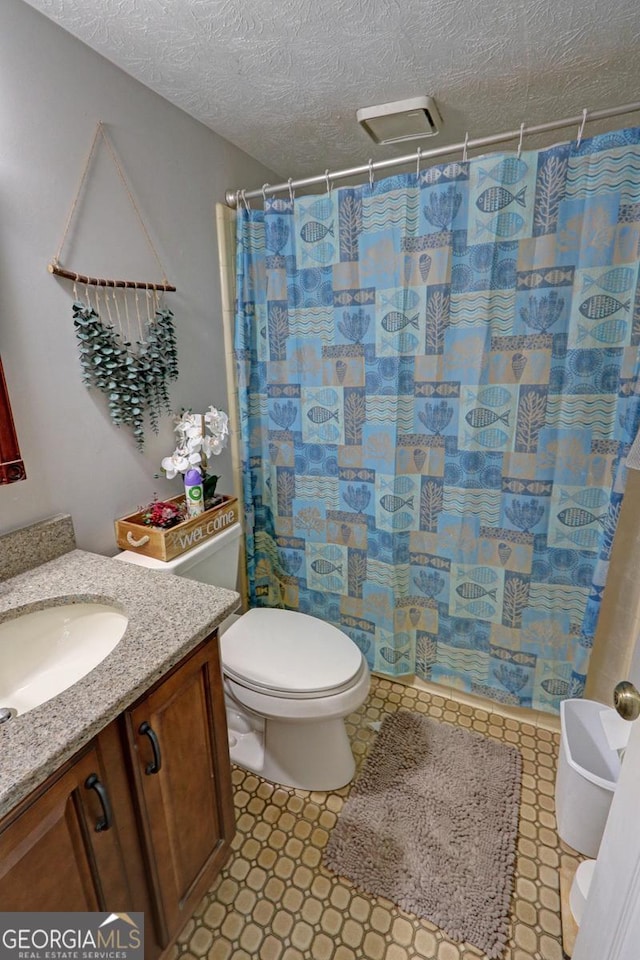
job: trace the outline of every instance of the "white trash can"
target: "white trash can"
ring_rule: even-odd
[[[600,715],[604,711],[616,712],[595,701],[568,698],[560,703],[561,737],[555,792],[558,834],[569,846],[591,858],[596,859],[620,771],[620,758],[618,752],[609,746]]]

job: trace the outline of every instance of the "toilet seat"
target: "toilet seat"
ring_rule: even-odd
[[[365,659],[361,656],[359,668],[355,675],[347,681],[335,687],[317,692],[302,692],[263,686],[259,684],[233,674],[223,666],[223,670],[226,680],[249,691],[259,695],[285,701],[290,700],[299,700],[306,701],[340,696],[340,694],[349,692],[360,683],[365,674],[368,676],[368,669]]]
[[[368,692],[370,683],[369,669],[362,655],[360,669],[350,683],[337,690],[318,695],[296,696],[288,692],[280,696],[273,690],[254,688],[225,674],[224,683],[227,694],[243,708],[260,717],[280,721],[296,721],[301,724],[316,721],[326,721],[342,718],[360,707]]]
[[[335,627],[311,616],[292,611],[269,608],[254,608],[239,618],[220,638],[223,669],[228,678],[248,689],[265,696],[296,699],[312,699],[333,696],[350,689],[359,680],[363,667],[363,658],[359,649],[348,636]]]

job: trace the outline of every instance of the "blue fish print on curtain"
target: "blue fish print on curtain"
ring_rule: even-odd
[[[330,621],[353,637],[374,670],[393,676],[411,674],[510,704],[555,711],[562,697],[582,695],[625,480],[624,459],[638,428],[640,316],[640,129],[629,129],[543,150],[450,163],[321,196],[269,199],[264,210],[238,213],[236,340],[251,604],[293,608]]]

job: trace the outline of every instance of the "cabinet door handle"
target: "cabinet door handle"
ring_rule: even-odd
[[[146,765],[145,771],[146,775],[150,775],[157,774],[160,770],[162,766],[162,760],[160,746],[157,735],[148,722],[144,721],[140,726],[138,731],[140,735],[147,736],[150,740],[153,752],[153,760]]]
[[[102,832],[111,828],[112,824],[112,813],[108,793],[96,774],[93,773],[87,777],[85,784],[85,788],[89,790],[94,790],[98,797],[102,808],[103,816],[96,819],[95,828],[95,832]]]

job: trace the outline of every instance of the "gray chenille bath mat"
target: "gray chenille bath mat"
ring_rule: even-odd
[[[385,897],[404,909],[437,925],[453,939],[470,943],[480,949],[490,958],[500,958],[508,940],[510,901],[512,891],[520,796],[521,758],[517,749],[478,734],[402,710],[385,718],[360,777],[355,783],[330,838],[324,857],[326,866],[369,893]]]

